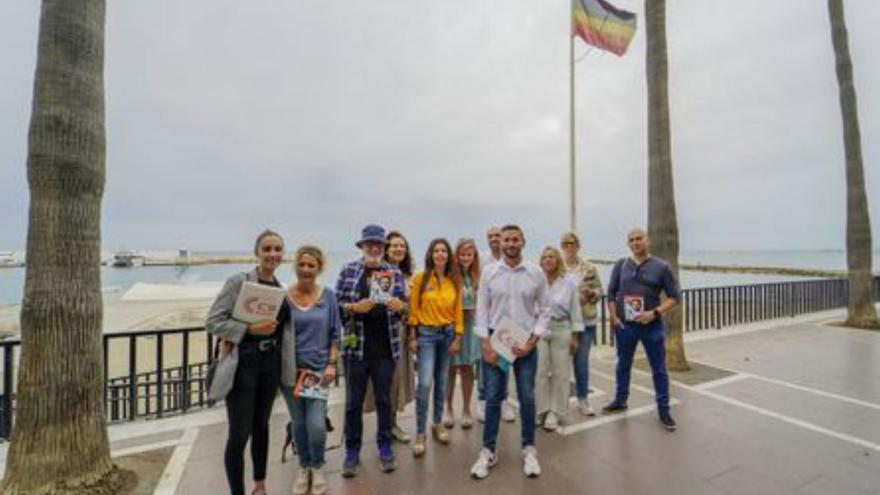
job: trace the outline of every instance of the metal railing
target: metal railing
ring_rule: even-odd
[[[719,287],[713,287],[682,290],[680,311],[684,332],[718,329],[739,325],[788,317],[845,307],[848,300],[848,283],[846,279],[839,278]],[[594,343],[600,345],[614,345],[614,337],[607,312],[606,297],[600,301],[596,335]],[[880,300],[880,277],[875,277],[873,286],[874,300]]]
[[[138,418],[163,416],[184,413],[191,409],[209,407],[214,403],[208,399],[205,379],[208,367],[213,360],[214,338],[201,327],[190,328],[135,331],[108,334],[103,335],[105,389],[104,393],[107,418],[112,422],[132,421]],[[715,329],[843,307],[847,304],[848,286],[846,279],[824,279],[817,280],[692,289],[683,290],[681,310],[685,332]],[[15,376],[20,348],[20,339],[0,340],[3,374],[0,398],[0,439],[8,438],[13,421]],[[595,340],[597,344],[614,345],[604,297],[600,303],[598,327]],[[880,278],[874,278],[874,300],[880,299]]]

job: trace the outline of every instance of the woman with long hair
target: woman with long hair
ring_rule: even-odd
[[[566,276],[566,270],[560,251],[552,246],[548,246],[541,252],[540,265],[546,277],[548,286],[548,308],[550,316],[549,333],[539,341],[536,383],[537,423],[549,431],[555,430],[566,416],[570,386],[571,367],[571,356],[575,353],[584,328],[577,283],[570,277]]]
[[[319,378],[323,389],[335,378],[341,325],[335,292],[332,288],[320,286],[316,281],[326,265],[323,251],[316,246],[304,245],[297,249],[294,261],[295,280],[288,290],[294,327],[297,371],[301,376],[297,383],[303,383],[311,376],[316,382]],[[300,469],[292,491],[293,495],[304,495],[310,491],[314,495],[324,495],[327,491],[327,480],[322,469],[325,461],[327,399],[308,396],[299,388],[282,387],[282,393],[292,419],[294,442],[297,447]]]
[[[450,244],[446,239],[439,238],[431,241],[425,256],[425,270],[414,275],[410,304],[409,324],[417,329],[410,339],[410,346],[417,356],[418,381],[416,398],[417,434],[412,448],[414,457],[421,457],[425,452],[428,400],[433,383],[433,419],[432,432],[435,440],[444,445],[449,444],[449,436],[442,423],[449,355],[458,353],[463,329],[462,291]]]
[[[475,320],[476,296],[479,285],[480,273],[481,268],[478,250],[474,239],[462,239],[457,242],[454,258],[461,277],[462,307],[463,312],[464,330],[461,339],[461,347],[458,353],[451,357],[450,366],[447,380],[446,409],[443,422],[445,427],[450,428],[455,425],[455,417],[453,409],[453,402],[456,380],[456,376],[460,375],[463,401],[461,424],[462,428],[467,429],[472,428],[473,422],[470,407],[475,377],[474,368],[481,360],[481,348],[479,339],[473,330]]]
[[[274,273],[283,260],[284,242],[280,234],[266,229],[256,239],[254,251],[259,263],[253,270],[237,274],[227,279],[211,308],[206,319],[206,330],[218,339],[224,355],[237,350],[238,362],[232,387],[225,398],[228,426],[228,433],[224,456],[225,469],[231,495],[244,495],[244,449],[250,439],[253,473],[253,495],[266,495],[266,470],[269,441],[269,421],[279,386],[293,387],[296,376],[293,324],[286,296],[275,318],[250,324],[233,318],[233,311],[240,292],[245,283],[250,283],[282,288]]]

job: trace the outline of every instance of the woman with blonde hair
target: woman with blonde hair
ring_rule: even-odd
[[[547,279],[548,289],[548,308],[550,315],[549,333],[538,342],[538,361],[536,383],[537,423],[549,431],[555,430],[566,416],[569,392],[569,382],[571,374],[571,358],[578,346],[579,339],[583,332],[583,322],[577,284],[573,279],[567,276],[561,253],[556,247],[548,246],[543,249],[540,260],[540,265]]]
[[[577,284],[584,322],[584,332],[572,359],[574,371],[577,406],[582,415],[593,415],[594,411],[588,400],[589,389],[589,356],[591,347],[595,338],[599,314],[598,305],[603,295],[603,288],[598,269],[594,264],[579,256],[581,242],[576,232],[568,231],[561,236],[560,245],[566,269],[569,275]]]
[[[460,239],[457,244],[454,253],[454,260],[457,265],[461,280],[462,304],[464,328],[459,352],[451,357],[447,384],[446,403],[446,409],[443,422],[445,427],[450,428],[455,425],[455,417],[453,409],[453,401],[457,374],[461,376],[461,385],[463,400],[461,427],[468,430],[473,424],[470,407],[475,378],[474,368],[481,360],[481,349],[480,342],[473,329],[475,321],[476,296],[479,285],[480,273],[481,268],[478,250],[474,239]]]
[[[319,247],[306,245],[297,249],[294,260],[295,281],[288,290],[294,327],[297,374],[319,377],[324,388],[335,378],[341,325],[335,292],[331,288],[320,286],[317,281],[325,266],[325,255]],[[327,490],[327,481],[322,469],[325,460],[327,399],[308,397],[299,390],[289,387],[282,387],[282,395],[286,402],[293,424],[293,435],[299,458],[300,470],[292,491],[293,495],[304,495],[310,491],[315,495],[325,494]]]

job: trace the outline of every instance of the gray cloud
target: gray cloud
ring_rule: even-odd
[[[109,3],[107,29],[108,182],[104,211],[105,247],[224,249],[246,249],[255,231],[272,224],[294,238],[347,247],[362,224],[373,220],[404,229],[417,244],[436,236],[481,236],[487,224],[515,220],[527,227],[530,239],[553,241],[568,222],[568,2],[511,1],[381,2],[162,1]],[[683,249],[842,247],[845,209],[842,138],[826,5],[820,0],[758,1],[684,0],[667,3],[676,192]],[[640,29],[627,56],[619,58],[577,45],[586,58],[578,64],[579,227],[591,246],[603,250],[618,248],[627,227],[645,221],[646,157],[644,30]],[[22,248],[26,234],[27,196],[24,164],[39,10],[38,1],[8,0],[0,8],[0,57],[5,91],[0,92],[0,249]],[[880,7],[874,2],[850,2],[847,7],[870,198],[880,191],[880,177],[873,166],[880,158],[880,74],[870,47],[880,45]],[[619,5],[642,13],[642,1],[618,0]],[[880,203],[871,204],[875,227],[880,216]]]

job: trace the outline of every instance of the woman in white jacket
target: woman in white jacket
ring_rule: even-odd
[[[571,358],[577,347],[584,328],[577,283],[570,277],[566,276],[565,267],[560,251],[556,247],[548,246],[541,252],[540,265],[547,279],[548,287],[548,303],[550,316],[549,333],[538,342],[538,363],[536,383],[537,423],[549,431],[555,430],[566,416],[567,412],[571,372]]]

